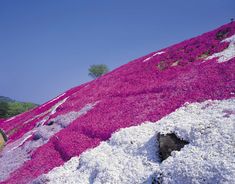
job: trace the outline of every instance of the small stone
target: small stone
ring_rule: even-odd
[[[47,125],[50,126],[54,124],[55,122],[54,121],[50,121]]]
[[[36,140],[34,141],[41,139],[42,137],[42,135],[40,133],[36,132],[35,134],[34,132],[33,139],[34,140]]]

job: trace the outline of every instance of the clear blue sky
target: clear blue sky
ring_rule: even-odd
[[[0,96],[3,95],[22,101],[29,101],[40,103],[47,101],[70,88],[91,80],[88,74],[88,69],[91,64],[107,64],[111,70],[120,66],[131,60],[181,41],[198,35],[204,32],[209,31],[221,25],[229,22],[231,17],[235,17],[235,0],[229,0],[144,0],[71,0],[0,0]]]

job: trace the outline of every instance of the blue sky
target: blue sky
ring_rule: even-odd
[[[38,103],[42,103],[47,101],[70,88],[91,80],[88,74],[88,69],[91,64],[106,64],[112,70],[134,59],[160,49],[211,30],[229,22],[231,17],[235,17],[235,0],[167,0],[148,0],[144,1],[138,0],[99,0],[95,1],[87,0],[0,0],[0,95],[7,96],[20,101],[30,101]]]

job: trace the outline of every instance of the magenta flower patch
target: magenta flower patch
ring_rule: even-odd
[[[215,30],[166,48],[130,62],[95,80],[72,89],[68,91],[51,101],[35,109],[17,116],[10,120],[0,120],[0,128],[4,130],[8,136],[9,140],[7,144],[0,154],[0,161],[3,165],[2,170],[0,169],[0,179],[3,183],[25,183],[33,181],[37,177],[48,172],[53,168],[61,165],[72,157],[77,156],[86,150],[96,147],[102,141],[109,139],[113,133],[121,128],[137,125],[145,121],[156,121],[174,111],[187,102],[202,102],[209,99],[218,100],[227,99],[235,96],[235,57],[225,62],[218,63],[216,58],[205,60],[209,57],[228,48],[230,43],[221,41],[235,34],[235,23],[229,23]],[[22,157],[22,160],[15,159],[14,163],[9,164],[10,155],[15,158]]]

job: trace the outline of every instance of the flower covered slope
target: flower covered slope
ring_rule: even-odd
[[[47,174],[39,177],[33,182],[38,183],[68,183],[72,184],[81,183],[85,184],[94,183],[98,184],[111,183],[126,183],[130,184],[143,183],[151,183],[161,177],[162,183],[235,183],[235,151],[234,145],[235,135],[235,99],[230,99],[219,101],[208,101],[201,103],[194,103],[181,108],[163,118],[159,121],[155,123],[147,122],[137,126],[123,129],[113,134],[109,141],[102,142],[98,147],[83,153],[78,157],[74,157],[62,166],[54,169]],[[158,133],[170,133],[175,132],[179,138],[190,141],[190,145],[185,146],[180,152],[173,152],[172,156],[160,164],[158,156],[158,143],[156,138]]]
[[[0,121],[0,127],[7,135],[9,139],[5,147],[0,153],[0,183],[15,183],[50,182],[58,183],[64,181],[57,179],[66,176],[74,178],[75,183],[83,182],[106,183],[130,183],[127,178],[133,178],[132,174],[137,176],[135,183],[142,182],[151,183],[152,178],[161,177],[157,174],[162,173],[163,180],[168,183],[180,178],[180,173],[184,172],[183,164],[197,153],[202,155],[201,158],[207,158],[207,161],[200,162],[198,169],[207,166],[205,173],[190,174],[194,161],[188,163],[186,169],[189,173],[181,181],[210,181],[222,179],[227,182],[234,173],[229,173],[228,169],[234,170],[234,163],[226,163],[220,168],[209,164],[214,161],[203,153],[207,143],[201,143],[206,139],[195,134],[204,130],[207,125],[211,127],[218,126],[215,130],[219,132],[215,137],[219,139],[223,128],[228,138],[222,140],[227,142],[226,146],[230,148],[231,134],[230,130],[234,132],[234,126],[231,121],[234,122],[235,72],[235,23],[229,23],[215,30],[194,38],[150,54],[135,60],[95,80],[72,89],[64,93],[52,100],[30,111],[4,121]],[[169,118],[169,130],[174,126],[170,124],[176,122],[176,134],[181,123],[186,132],[178,134],[192,141],[181,153],[185,160],[176,154],[159,165],[157,156],[152,155],[154,148],[147,148],[153,145],[151,137],[163,127],[168,128],[162,124],[166,121],[158,119],[175,116],[174,119]],[[143,131],[148,133],[141,134],[142,140],[135,136],[138,145],[132,145],[136,150],[136,156],[128,152],[130,147],[114,146],[119,143],[117,137],[119,129],[139,125],[146,121],[153,122],[143,126]],[[225,120],[218,120],[217,116],[210,111],[203,115],[202,110],[194,111],[199,116],[209,122],[200,124],[204,120],[196,121],[197,117],[192,112],[191,124],[176,113],[185,109],[185,115],[190,116],[184,104],[189,103],[196,103],[200,109],[206,100],[217,100],[218,106],[208,107],[218,110],[219,117],[224,117]],[[128,165],[127,177],[117,170]],[[115,153],[117,157],[112,166],[105,157],[115,157]],[[233,158],[234,150],[231,146],[231,154],[224,152],[224,157]],[[120,166],[119,155],[127,155]],[[215,144],[223,155],[222,144]],[[178,170],[174,169],[174,162],[179,164]],[[219,172],[222,176],[217,178],[213,175]],[[206,173],[210,173],[210,178],[204,177]],[[143,176],[137,168],[144,170]],[[195,148],[195,153],[191,151],[190,146]],[[194,127],[195,131],[191,132],[190,128]],[[210,131],[207,136],[213,137]],[[144,151],[138,156],[140,149]],[[195,147],[196,143],[203,146]],[[213,145],[214,140],[207,145]],[[224,169],[224,173],[217,171]],[[171,115],[176,109],[180,109]],[[103,154],[99,153],[104,150]],[[121,133],[126,129],[122,129]]]

